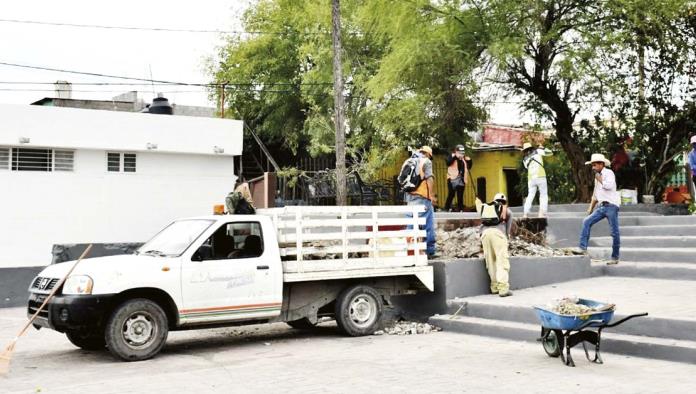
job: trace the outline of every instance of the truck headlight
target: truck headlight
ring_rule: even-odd
[[[87,295],[92,293],[93,283],[92,279],[88,276],[84,275],[70,275],[65,282],[62,293],[69,295]]]

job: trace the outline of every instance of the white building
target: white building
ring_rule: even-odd
[[[181,217],[210,214],[214,204],[220,204],[234,186],[234,156],[242,154],[243,122],[233,120],[34,106],[0,105],[0,268],[42,266],[51,263],[52,244],[79,243],[143,242],[172,220]]]

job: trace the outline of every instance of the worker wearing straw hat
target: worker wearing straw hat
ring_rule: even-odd
[[[578,254],[585,254],[586,252],[589,240],[591,227],[602,219],[606,218],[609,223],[612,240],[612,247],[611,260],[606,264],[617,264],[619,261],[620,243],[619,222],[618,216],[620,204],[620,195],[617,191],[616,181],[614,172],[609,167],[611,162],[602,154],[596,153],[591,156],[590,161],[586,162],[586,165],[592,165],[593,174],[595,179],[594,190],[590,206],[587,211],[589,215],[583,221],[583,226],[579,242],[579,248],[573,251]]]
[[[523,216],[526,218],[530,212],[533,201],[538,189],[539,195],[539,217],[545,217],[548,210],[548,191],[546,175],[543,158],[545,156],[549,156],[553,154],[552,150],[545,149],[541,146],[534,148],[531,143],[524,143],[522,148],[523,154],[523,166],[527,169],[528,179],[528,194],[525,201],[523,209]]]
[[[432,160],[433,152],[429,146],[423,146],[418,151],[413,154],[411,158],[418,158],[418,170],[421,177],[421,181],[414,191],[405,193],[403,198],[408,205],[421,205],[425,206],[425,211],[421,216],[426,218],[425,231],[426,229],[426,253],[429,259],[437,258],[436,251],[436,241],[433,203],[436,203],[434,179]]]

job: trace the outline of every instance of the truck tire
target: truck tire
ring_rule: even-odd
[[[71,343],[80,348],[86,350],[101,350],[105,348],[105,338],[103,332],[93,331],[72,330],[66,332],[66,336]]]
[[[139,361],[151,358],[157,354],[165,344],[168,334],[168,322],[165,312],[158,304],[148,299],[139,298],[125,301],[114,309],[108,321],[105,331],[106,346],[114,356],[125,361]]]
[[[300,319],[286,322],[288,325],[295,329],[299,329],[303,330],[315,328],[316,324],[317,323],[312,323],[307,317]]]
[[[346,289],[338,297],[336,303],[335,316],[339,330],[350,336],[358,336],[371,335],[378,327],[381,321],[383,306],[381,296],[373,288],[363,285],[358,285]]]

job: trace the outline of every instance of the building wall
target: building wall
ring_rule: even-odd
[[[0,194],[0,267],[23,267],[47,265],[51,260],[52,245],[62,243],[113,242],[143,242],[175,218],[210,214],[214,204],[223,204],[225,195],[232,190],[235,182],[232,156],[137,152],[137,171],[133,173],[111,173],[106,171],[106,150],[75,150],[74,172],[48,172],[0,171],[0,185],[4,185]]]

